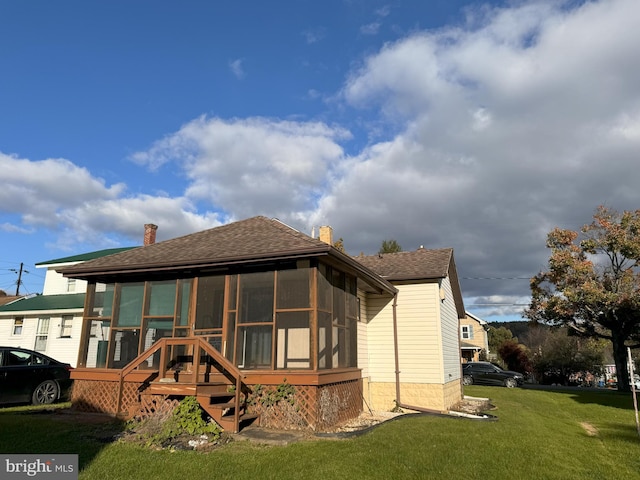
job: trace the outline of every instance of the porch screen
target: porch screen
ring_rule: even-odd
[[[117,320],[116,325],[123,327],[140,327],[142,318],[142,310],[144,294],[144,283],[131,283],[122,285],[120,291],[120,301],[118,307]]]

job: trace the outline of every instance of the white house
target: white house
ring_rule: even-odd
[[[66,278],[56,272],[57,268],[66,267],[127,250],[131,248],[116,248],[103,250],[36,263],[36,268],[46,268],[45,278],[42,295],[34,295],[21,297],[0,307],[0,345],[26,348],[38,351],[62,362],[68,363],[75,367],[77,361],[87,281]],[[92,328],[92,336],[97,349],[101,334],[101,326],[97,323]]]

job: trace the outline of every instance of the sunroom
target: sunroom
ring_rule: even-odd
[[[144,416],[173,405],[184,395],[195,395],[205,410],[225,428],[237,431],[242,421],[258,417],[258,422],[278,427],[323,429],[357,415],[362,409],[361,373],[357,366],[357,326],[359,319],[359,297],[364,291],[394,292],[393,286],[329,244],[296,231],[276,220],[257,217],[195,234],[150,245],[63,270],[64,275],[88,280],[83,326],[72,401],[77,409],[104,412],[125,417]],[[258,397],[266,392],[285,388],[294,396],[279,406],[261,404]]]

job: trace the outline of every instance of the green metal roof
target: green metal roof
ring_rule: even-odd
[[[71,256],[50,260],[37,263],[36,266],[41,266],[45,265],[54,264],[76,262],[82,262],[91,260],[114,254],[133,249],[139,247],[123,247],[119,248],[115,248],[102,250]]]
[[[10,304],[0,306],[0,314],[6,312],[29,311],[59,310],[74,309],[83,309],[84,305],[85,293],[78,294],[46,295],[38,295],[33,297],[20,299]]]

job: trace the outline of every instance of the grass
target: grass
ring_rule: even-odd
[[[186,451],[153,451],[121,442],[103,442],[119,425],[69,423],[56,418],[65,415],[26,415],[15,409],[0,411],[0,453],[78,453],[80,457],[80,480],[135,479],[281,479],[296,478],[319,479],[361,478],[372,479],[530,479],[640,479],[640,439],[637,435],[632,400],[629,394],[606,391],[549,391],[471,386],[465,388],[465,394],[490,398],[497,408],[490,413],[498,417],[497,421],[482,421],[423,415],[404,417],[384,424],[361,436],[344,440],[317,440],[301,442],[284,447],[265,447],[242,442],[234,442],[209,453]]]

